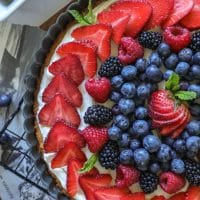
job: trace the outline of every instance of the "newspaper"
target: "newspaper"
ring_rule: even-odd
[[[31,64],[33,61],[33,55],[38,49],[45,32],[35,27],[17,25],[4,22],[0,24],[0,92],[12,94],[12,102],[10,106],[6,108],[0,108],[0,200],[56,200],[55,194],[58,189],[56,187],[49,192],[47,182],[42,181],[41,176],[35,165],[34,161],[29,155],[30,147],[26,140],[27,136],[23,128],[24,118],[20,107],[25,89],[24,82],[24,78],[29,71]]]

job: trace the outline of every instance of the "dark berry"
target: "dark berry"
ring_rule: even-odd
[[[192,135],[200,135],[200,121],[196,120],[193,120],[189,122],[186,128],[189,134]]]
[[[134,83],[130,82],[127,82],[123,84],[120,91],[121,91],[121,95],[122,94],[124,98],[133,98],[135,96],[136,92],[136,88]]]
[[[164,80],[168,80],[170,76],[175,72],[171,70],[168,70],[164,72],[163,76]]]
[[[144,72],[146,70],[147,66],[147,62],[145,58],[141,58],[137,59],[137,60],[135,64],[136,67],[139,72]]]
[[[118,115],[114,117],[114,124],[120,128],[120,129],[124,130],[128,129],[129,125],[130,125],[129,118],[123,115]]]
[[[157,162],[155,162],[151,164],[149,168],[150,168],[150,172],[153,173],[157,174],[160,170],[161,169],[159,163]]]
[[[132,139],[130,142],[130,147],[133,151],[141,147],[141,143],[139,139]]]
[[[12,98],[11,100],[11,95],[7,94],[0,94],[0,107],[4,107],[8,106],[11,102]]]
[[[158,158],[160,162],[169,162],[167,161],[171,160],[171,150],[170,146],[169,146],[165,144],[161,144],[161,146],[158,152],[157,153],[157,158]]]
[[[110,100],[114,101],[116,104],[122,97],[121,93],[120,93],[116,91],[112,91],[110,94]]]
[[[151,64],[153,64],[159,67],[160,67],[160,66],[162,62],[160,57],[158,53],[156,52],[152,52],[149,58],[150,65]]]
[[[179,85],[181,90],[188,90],[189,87],[189,83],[186,81],[181,81]]]
[[[200,63],[200,52],[196,52],[193,56],[193,64],[195,64],[199,65]]]
[[[188,48],[185,48],[181,50],[178,54],[179,59],[180,61],[190,63],[192,59],[193,54],[192,50]]]
[[[134,132],[136,136],[144,136],[148,134],[149,132],[150,127],[149,126],[148,122],[144,120],[136,120],[133,122],[132,129],[133,127],[133,132]]]
[[[112,107],[112,111],[113,115],[117,115],[121,113],[120,112],[119,108],[117,104],[116,104]]]
[[[127,99],[123,98],[118,102],[118,106],[120,110],[120,112],[126,115],[131,113],[134,112],[135,106],[135,104],[133,100],[131,99]]]
[[[119,153],[120,155],[118,144],[114,141],[109,141],[103,148],[100,152],[99,155],[99,161],[101,165],[102,166],[106,168],[107,169],[111,169],[113,170],[118,166],[119,162]]]
[[[123,133],[121,137],[121,138],[118,143],[120,147],[124,148],[128,148],[130,144],[131,138],[129,134],[127,133]]]
[[[194,52],[200,51],[200,31],[198,31],[194,33],[193,32],[192,37],[190,47]]]
[[[138,86],[137,89],[137,97],[142,98],[140,99],[145,99],[149,98],[151,92],[149,87],[145,84],[142,84]]]
[[[121,72],[122,77],[126,80],[129,81],[131,81],[136,77],[137,73],[137,68],[136,67],[132,65],[130,65],[123,67],[123,68]]]
[[[108,135],[110,139],[111,140],[115,140],[113,141],[118,140],[121,138],[122,130],[118,127],[114,125],[108,129]]]
[[[192,136],[188,138],[187,137],[186,144],[187,150],[195,153],[199,153],[198,152],[200,149],[200,137],[198,136]]]
[[[164,63],[166,68],[169,69],[175,69],[175,68],[179,61],[178,56],[174,53],[173,53],[168,57],[167,57]]]
[[[199,99],[200,95],[200,85],[195,84],[191,84],[188,89],[188,91],[192,91],[197,93],[197,96]]]
[[[133,157],[133,151],[130,149],[124,149],[126,150],[122,150],[120,154],[120,163],[125,164],[132,164],[134,162]]]
[[[119,90],[124,82],[123,77],[120,75],[115,75],[117,76],[113,76],[111,79],[111,85],[113,89]]]
[[[157,48],[162,41],[162,34],[161,34],[158,32],[149,31],[145,31],[143,32],[139,35],[138,40],[141,45],[146,48],[153,49],[153,50]]]
[[[121,63],[117,57],[111,57],[107,59],[101,66],[98,73],[101,77],[109,77],[109,78],[119,74],[121,71],[123,65]]]
[[[90,107],[89,106],[86,112],[85,113],[84,118],[84,122],[88,124],[95,125],[102,125],[106,124],[112,120],[112,113],[111,109],[108,108],[104,106],[100,105],[94,105]]]
[[[151,153],[156,152],[158,151],[161,145],[161,141],[160,140],[157,136],[153,135],[148,135],[144,137],[143,142],[143,147]]]
[[[199,117],[200,115],[200,105],[198,104],[192,104],[190,107],[190,111],[193,116]]]
[[[167,44],[163,42],[164,43],[162,43],[158,46],[157,50],[159,54],[162,58],[166,58],[170,55],[171,51],[170,46]]]
[[[190,69],[191,74],[193,77],[194,78],[199,80],[200,78],[200,65],[192,65]],[[200,64],[200,63],[199,62],[199,64]]]
[[[179,62],[175,69],[175,71],[178,75],[182,76],[186,76],[189,70],[190,66],[187,62]]]
[[[186,144],[184,139],[179,139],[175,140],[175,142],[173,144],[173,149],[178,153],[185,153],[186,149]]]
[[[149,80],[155,82],[160,82],[162,79],[162,75],[163,77],[161,70],[155,65],[149,65],[146,70],[145,72]]]
[[[135,111],[135,117],[138,119],[144,119],[148,116],[148,112],[147,108],[143,107],[138,107]]]
[[[150,159],[150,155],[148,151],[147,150],[143,148],[138,148],[140,149],[136,149],[134,152],[134,155],[133,155],[135,163],[136,163],[137,167],[143,165],[145,165],[147,167],[149,163]]]
[[[180,159],[173,159],[171,162],[171,171],[177,174],[181,174],[184,173],[185,169],[185,165],[183,161]]]

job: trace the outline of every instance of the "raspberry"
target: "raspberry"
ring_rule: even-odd
[[[119,52],[118,57],[122,64],[128,64],[133,63],[137,59],[144,56],[144,50],[142,46],[135,40],[130,37],[123,37],[121,40],[119,47]]]
[[[130,186],[135,183],[139,181],[139,178],[140,174],[138,170],[131,166],[124,165],[120,164],[117,169],[116,172],[116,178],[115,183],[116,181],[116,186],[121,188],[122,187],[126,187]]]
[[[163,35],[165,42],[168,43],[173,51],[177,52],[189,45],[191,40],[191,35],[189,30],[185,28],[183,28],[179,26],[170,26],[172,27],[168,27],[164,30]]]
[[[160,175],[160,186],[166,193],[171,194],[178,192],[180,189],[184,187],[186,181],[185,181],[184,177],[181,176],[172,172],[168,172],[170,171],[166,172],[165,172]]]

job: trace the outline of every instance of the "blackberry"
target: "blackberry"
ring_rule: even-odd
[[[200,31],[196,31],[198,32],[193,33],[190,45],[190,48],[195,52],[200,51]]]
[[[186,160],[184,161],[185,165],[185,176],[188,181],[191,185],[200,186],[200,163],[195,162],[195,161],[190,160]]]
[[[153,49],[153,50],[157,48],[160,44],[162,41],[162,34],[161,34],[158,32],[149,31],[145,31],[143,32],[139,35],[138,40],[141,45],[146,48]]]
[[[85,113],[84,118],[84,122],[91,125],[96,125],[98,126],[106,124],[112,120],[112,110],[104,106],[100,105],[94,105],[90,107],[89,106],[86,112]]]
[[[101,165],[107,169],[111,169],[114,170],[119,164],[119,156],[120,152],[119,147],[116,141],[112,141],[110,140],[103,148],[99,154],[99,161]]]
[[[159,184],[159,179],[157,175],[150,172],[143,172],[142,174],[141,172],[139,183],[142,190],[147,194],[154,192],[157,188],[158,182]]]
[[[117,57],[109,57],[101,66],[98,73],[101,77],[106,77],[110,78],[116,75],[118,75],[121,71],[123,65],[122,65]]]

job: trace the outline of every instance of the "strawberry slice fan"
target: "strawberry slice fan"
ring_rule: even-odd
[[[43,152],[45,162],[49,164],[49,169],[55,176],[56,181],[60,186],[71,198],[93,200],[181,200],[200,200],[200,165],[199,161],[200,145],[200,105],[198,101],[200,94],[200,29],[200,0],[121,0],[101,2],[99,9],[93,9],[91,0],[89,0],[87,11],[83,13],[77,10],[69,9],[68,13],[74,17],[79,25],[73,25],[65,35],[68,42],[61,42],[52,56],[58,56],[57,60],[48,65],[48,81],[43,81],[38,91],[36,134]],[[46,69],[42,76],[47,77]],[[112,170],[117,175],[113,175]]]

